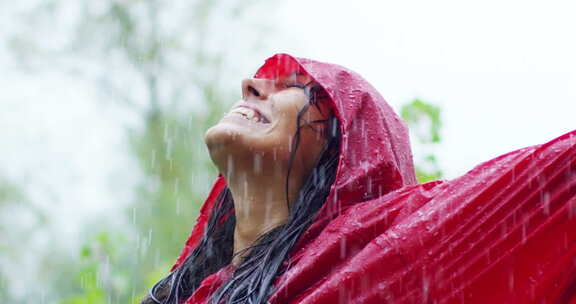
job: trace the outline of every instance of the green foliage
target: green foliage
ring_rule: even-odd
[[[130,240],[120,234],[122,232],[101,232],[93,235],[79,250],[79,263],[73,263],[77,269],[74,274],[75,290],[59,303],[64,304],[116,303],[138,303],[144,291],[142,289],[145,282],[139,284],[133,279],[141,275],[149,276],[154,273],[154,279],[160,279],[157,275],[159,269],[150,272],[140,271],[138,263],[144,247],[150,241],[146,239]],[[160,267],[165,271],[167,264]]]
[[[79,275],[78,280],[82,282],[83,288],[83,295],[76,296],[62,302],[62,304],[100,304],[105,302],[105,297],[104,292],[102,288],[97,287],[96,282],[96,274],[95,267],[91,268],[85,268],[79,271]]]
[[[134,200],[126,210],[119,211],[126,217],[127,227],[105,226],[105,219],[100,219],[96,229],[87,228],[82,237],[91,241],[76,251],[77,260],[66,261],[57,253],[50,265],[59,265],[50,269],[58,279],[47,282],[64,304],[93,303],[136,303],[151,285],[166,275],[193,225],[199,206],[216,174],[203,143],[204,132],[222,115],[226,104],[233,100],[230,88],[222,86],[221,80],[230,67],[222,68],[229,50],[240,51],[238,47],[231,48],[215,44],[222,28],[231,28],[222,23],[241,18],[247,9],[264,2],[252,0],[245,1],[183,0],[171,1],[145,0],[123,1],[114,0],[84,1],[49,0],[50,5],[40,3],[37,9],[30,11],[22,25],[27,34],[12,39],[18,57],[22,56],[20,50],[27,49],[26,56],[34,56],[34,50],[49,56],[49,62],[64,62],[79,65],[70,69],[97,81],[98,90],[104,94],[102,100],[111,100],[137,118],[127,129],[128,147],[130,155],[137,165],[140,179],[134,189]],[[66,39],[51,39],[53,21],[66,19],[72,30],[59,31],[66,34]],[[61,48],[51,53],[55,40],[64,41]],[[99,75],[90,75],[95,72],[84,67],[104,67]],[[249,49],[255,46],[243,38],[243,45]],[[79,13],[78,18],[68,14],[71,10]],[[252,33],[259,41],[263,38],[257,33]]]
[[[420,142],[426,144],[435,144],[441,142],[440,130],[442,126],[441,119],[441,111],[439,107],[430,103],[427,103],[419,99],[415,99],[401,108],[401,116],[408,124],[412,131],[416,132],[416,139]]]
[[[80,262],[79,269],[76,275],[76,281],[80,283],[80,287],[79,294],[65,300],[60,303],[62,304],[90,304],[105,303],[105,292],[99,277],[99,270],[101,262],[101,259],[108,257],[113,253],[113,248],[106,234],[101,234],[96,237],[93,244],[85,244],[80,251]]]
[[[412,134],[412,138],[417,140],[416,148],[421,156],[415,160],[416,168],[415,168],[418,181],[422,183],[443,178],[443,174],[433,150],[442,140],[440,133],[442,125],[441,120],[441,109],[437,106],[423,101],[419,99],[414,100],[402,106],[400,113],[402,118],[408,125]]]

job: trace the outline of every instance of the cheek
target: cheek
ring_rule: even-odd
[[[310,171],[315,165],[325,144],[325,140],[323,135],[319,131],[315,131],[308,127],[302,128],[301,135],[300,144],[298,148],[297,155],[305,171]]]
[[[276,122],[267,139],[268,140],[275,142],[278,144],[289,145],[289,141],[293,138],[297,130],[297,116],[300,109],[293,106],[282,108],[277,109]]]
[[[284,163],[288,161],[297,129],[297,115],[299,110],[293,106],[292,107],[286,108],[276,116],[276,122],[272,128],[264,134],[257,133],[245,134],[246,144],[253,150],[264,154],[266,159],[270,159],[276,162],[282,162]],[[299,146],[303,146],[303,141],[308,142],[310,141],[310,134],[301,134]],[[306,127],[301,130],[305,131]]]

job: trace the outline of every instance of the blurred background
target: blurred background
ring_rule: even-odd
[[[367,1],[241,0],[38,0],[0,1],[0,303],[138,303],[143,294],[169,270],[190,230],[198,209],[216,173],[203,144],[203,134],[240,96],[240,79],[251,76],[269,55],[280,52],[339,64],[355,70],[373,84],[409,124],[420,181],[457,178],[481,162],[518,148],[545,142],[576,128],[576,41],[574,37],[576,5],[573,1],[486,0],[481,2],[446,0]]]

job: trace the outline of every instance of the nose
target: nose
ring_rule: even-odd
[[[269,95],[275,91],[275,81],[267,79],[261,79],[251,78],[249,79],[244,79],[242,82],[242,93],[243,99],[247,101],[250,100],[263,100],[267,99]]]

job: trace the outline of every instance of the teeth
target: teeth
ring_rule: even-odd
[[[255,116],[255,112],[251,110],[250,109],[247,113],[247,118],[251,120],[253,120],[254,116]]]
[[[255,111],[251,109],[242,107],[239,107],[230,112],[230,114],[235,113],[235,114],[239,114],[246,118],[247,119],[256,122],[260,122],[261,120],[261,118],[257,115]]]

